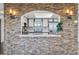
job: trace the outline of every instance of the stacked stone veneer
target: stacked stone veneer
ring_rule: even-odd
[[[61,20],[63,21],[63,30],[64,31],[60,32],[61,37],[47,37],[49,38],[45,37],[33,37],[35,38],[29,37],[19,37],[20,34],[21,36],[21,22],[20,15],[24,14],[26,11],[26,13],[33,10],[39,10],[37,9],[46,10],[52,11],[53,9],[54,8],[49,8],[53,6],[53,4],[25,4],[27,5],[23,4],[25,5],[21,4],[23,5],[17,4],[5,4],[5,7],[6,11],[9,7],[13,8],[11,7],[19,9],[18,11],[20,10],[19,14],[18,12],[18,17],[15,19],[10,19],[8,15],[5,15],[4,26],[5,24],[5,31],[4,36],[5,34],[5,40],[3,46],[4,44],[3,48],[4,46],[4,54],[12,54],[10,55],[15,54],[24,54],[28,55],[27,54],[31,55],[44,54],[48,55],[53,54],[57,55],[57,54],[61,55],[62,54],[77,54],[78,41],[77,40],[77,24],[74,23],[74,20],[77,20],[75,15],[74,17],[73,15],[73,19],[71,20],[70,20],[63,16],[61,16]],[[59,13],[58,10],[57,13]],[[70,5],[72,5],[71,3]],[[61,7],[61,4],[60,5]]]

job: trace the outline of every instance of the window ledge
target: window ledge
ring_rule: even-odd
[[[29,35],[18,35],[21,37],[61,37],[61,35],[50,35],[52,34],[47,35],[43,34],[44,35],[35,35],[31,34]]]

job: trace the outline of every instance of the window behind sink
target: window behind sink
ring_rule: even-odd
[[[57,34],[58,33],[57,28],[57,26],[60,21],[60,16],[56,14],[48,12],[49,11],[34,11],[26,14],[21,17],[22,19],[21,20],[21,24],[22,34],[26,35],[29,34],[41,34],[39,33],[44,34]],[[48,16],[52,15],[51,16],[51,17]]]

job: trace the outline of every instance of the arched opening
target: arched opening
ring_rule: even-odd
[[[36,11],[32,11],[25,14],[21,16],[21,25],[22,33],[23,35],[32,34],[57,34],[57,26],[60,21],[60,16],[59,15],[48,11],[42,10],[34,10]]]

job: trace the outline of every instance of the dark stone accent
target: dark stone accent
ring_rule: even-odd
[[[0,42],[0,55],[4,54],[3,53],[3,43]]]

